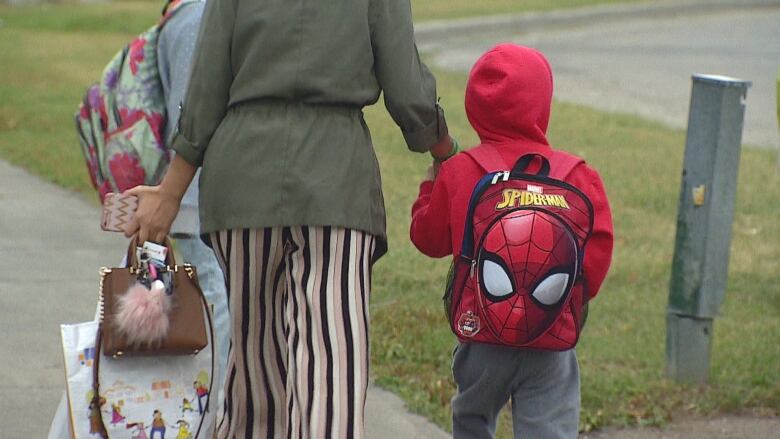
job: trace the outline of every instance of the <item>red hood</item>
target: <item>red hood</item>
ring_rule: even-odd
[[[468,118],[483,143],[500,143],[524,140],[547,145],[546,132],[549,120],[553,88],[552,71],[544,55],[537,50],[511,44],[500,44],[485,54],[477,61],[470,74],[465,97],[465,106]]]

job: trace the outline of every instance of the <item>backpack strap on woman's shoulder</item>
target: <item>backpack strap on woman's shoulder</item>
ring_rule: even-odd
[[[174,14],[178,9],[186,4],[193,3],[204,0],[168,0],[162,10],[160,19],[158,22],[158,26],[162,27]]]

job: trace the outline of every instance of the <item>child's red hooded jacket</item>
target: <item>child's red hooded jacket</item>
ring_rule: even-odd
[[[553,83],[551,70],[544,56],[534,49],[502,43],[482,56],[472,69],[467,86],[465,104],[468,117],[482,143],[475,148],[482,148],[489,144],[496,148],[510,168],[520,156],[531,152],[538,153],[550,159],[552,151],[546,137],[552,99]],[[458,154],[443,164],[435,181],[424,181],[420,186],[419,196],[412,208],[411,240],[420,251],[431,257],[457,256],[461,247],[469,199],[476,183],[486,172],[467,154]],[[613,245],[613,231],[611,213],[603,185],[598,173],[583,162],[575,167],[564,180],[582,191],[592,202],[594,209],[594,223],[592,236],[586,245],[583,272],[586,290],[591,299],[597,294],[610,265]],[[549,164],[554,171],[556,164],[554,155]]]

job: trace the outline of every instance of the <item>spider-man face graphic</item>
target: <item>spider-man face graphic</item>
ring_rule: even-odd
[[[566,302],[577,272],[578,255],[575,237],[563,222],[548,213],[537,210],[519,210],[506,215],[496,222],[485,232],[478,259],[479,303],[485,317],[486,324],[495,335],[518,346],[531,342],[550,327]]]

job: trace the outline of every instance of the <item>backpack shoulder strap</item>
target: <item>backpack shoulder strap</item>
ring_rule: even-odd
[[[481,146],[464,151],[464,153],[477,163],[484,171],[488,173],[503,170],[510,170],[511,168],[493,146],[488,144],[483,144]]]
[[[508,170],[512,168],[492,145],[484,144],[481,146],[464,151],[464,153],[477,163],[487,173],[503,170]],[[559,150],[553,150],[549,159],[551,166],[550,177],[563,180],[580,164],[585,162],[584,158]]]
[[[157,26],[161,27],[174,15],[176,11],[186,4],[198,2],[203,0],[171,0],[164,6],[162,14]]]
[[[551,168],[549,176],[563,181],[576,167],[582,163],[586,163],[584,159],[578,156],[559,150],[554,150],[550,158]]]

